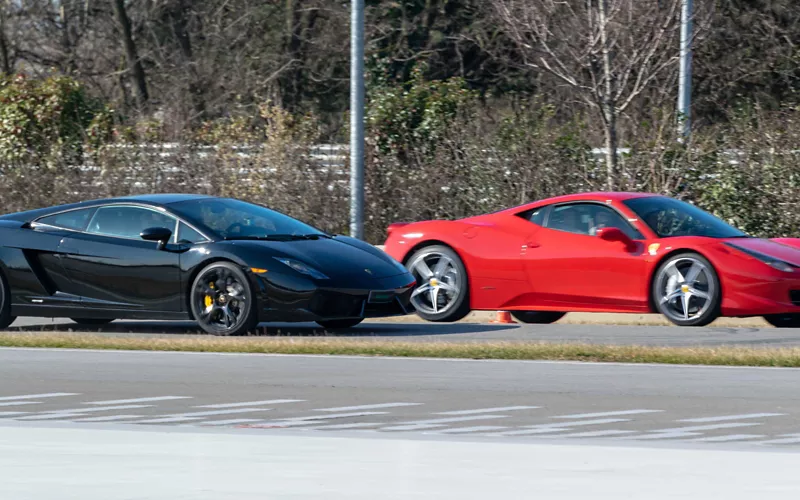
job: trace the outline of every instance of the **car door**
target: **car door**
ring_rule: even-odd
[[[63,240],[60,248],[63,266],[71,282],[74,293],[81,295],[84,306],[96,308],[166,312],[178,312],[182,310],[179,253],[159,248],[157,242],[142,240],[139,235],[142,230],[151,227],[166,227],[174,233],[178,222],[174,217],[155,208],[131,205],[108,205],[97,208],[85,231],[71,234]]]
[[[601,203],[580,202],[562,204],[551,207],[543,228],[535,233],[528,243],[525,255],[526,269],[537,304],[545,305],[572,306],[589,309],[615,310],[647,309],[646,263],[644,256],[643,236],[633,227],[613,208]],[[617,227],[633,240],[637,240],[636,249],[628,249],[622,243],[603,240],[595,234],[600,227]]]

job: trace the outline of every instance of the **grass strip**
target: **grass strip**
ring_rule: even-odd
[[[800,348],[690,347],[619,346],[563,343],[505,342],[468,343],[410,342],[317,338],[274,338],[254,337],[232,338],[217,337],[201,338],[163,338],[109,337],[91,334],[28,334],[0,333],[0,347],[51,348],[196,352],[378,356],[510,360],[544,360],[678,364],[725,366],[800,367]]]

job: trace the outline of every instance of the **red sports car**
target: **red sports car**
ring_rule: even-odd
[[[411,300],[419,315],[426,320],[447,322],[461,319],[472,310],[510,311],[514,318],[525,323],[553,323],[569,312],[661,313],[675,324],[683,326],[705,326],[720,316],[737,317],[762,316],[776,327],[800,327],[800,239],[758,239],[747,235],[694,205],[657,194],[619,193],[585,193],[548,199],[490,214],[452,221],[429,221],[391,224],[384,250],[408,268],[418,281]]]

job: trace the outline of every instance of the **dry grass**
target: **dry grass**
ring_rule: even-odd
[[[616,346],[580,344],[526,343],[493,342],[488,343],[398,342],[382,342],[342,339],[285,339],[250,337],[242,338],[182,338],[170,339],[158,338],[108,337],[90,334],[25,334],[8,333],[0,335],[0,347],[53,348],[201,352],[336,355],[515,360],[557,360],[609,362],[784,367],[800,367],[800,348],[780,348],[698,347],[694,348],[676,347]]]

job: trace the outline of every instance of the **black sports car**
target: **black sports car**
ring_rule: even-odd
[[[196,320],[205,331],[219,335],[242,335],[263,321],[314,321],[329,329],[357,326],[364,318],[407,314],[414,311],[408,302],[416,281],[401,264],[375,247],[351,237],[330,235],[269,208],[234,199],[182,194],[161,194],[90,201],[0,216],[0,329],[9,326],[17,316],[68,317],[81,324],[100,325],[119,318],[132,319]]]

